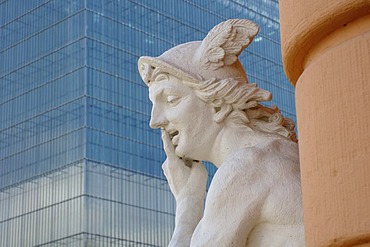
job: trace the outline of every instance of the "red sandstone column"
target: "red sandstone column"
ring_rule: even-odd
[[[307,246],[370,246],[370,0],[280,0],[281,37],[284,68],[289,79],[296,87],[296,99],[301,169],[306,240]]]

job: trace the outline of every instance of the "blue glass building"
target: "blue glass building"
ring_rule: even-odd
[[[278,8],[278,0],[180,0],[144,1],[116,0],[1,0],[0,5],[0,247],[52,246],[166,246],[170,238],[174,225],[175,204],[161,170],[161,164],[165,158],[158,130],[151,130],[148,125],[151,107],[146,86],[141,80],[137,71],[137,59],[143,55],[156,56],[179,43],[203,39],[212,27],[222,21],[231,18],[246,18],[254,21],[260,25],[260,32],[253,43],[240,57],[250,81],[272,92],[274,96],[273,103],[280,107],[284,115],[295,120],[294,97],[293,87],[288,83],[283,72],[280,50]],[[206,164],[211,178],[215,171],[211,164]]]

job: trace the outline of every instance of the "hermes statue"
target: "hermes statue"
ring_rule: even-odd
[[[162,166],[163,170],[176,201],[175,229],[169,246],[208,246],[212,247],[241,246],[290,246],[295,247],[304,246],[304,235],[299,164],[297,140],[294,131],[294,125],[290,119],[284,118],[277,107],[266,107],[259,103],[271,100],[271,93],[249,83],[238,56],[252,41],[259,29],[255,23],[241,19],[232,19],[215,26],[202,41],[195,41],[179,45],[167,51],[158,57],[140,57],[138,64],[140,75],[149,88],[149,97],[153,104],[150,127],[161,129],[164,148],[167,157]],[[218,169],[206,194],[207,172],[201,161],[211,161]]]

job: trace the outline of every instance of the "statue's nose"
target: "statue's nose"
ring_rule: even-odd
[[[158,117],[154,117],[152,116],[149,124],[151,128],[155,129],[164,127],[167,123],[167,122],[164,118]]]
[[[153,106],[153,107],[151,115],[151,119],[149,124],[151,128],[155,129],[157,128],[161,128],[168,124],[168,121],[164,115],[164,112],[159,109],[158,108]]]

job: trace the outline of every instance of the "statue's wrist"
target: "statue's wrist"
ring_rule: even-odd
[[[176,214],[177,220],[193,221],[193,220],[197,223],[201,218],[202,216],[205,198],[205,194],[203,197],[197,196],[190,196],[178,198],[176,201]]]
[[[203,190],[198,188],[197,190],[187,191],[182,192],[184,193],[179,193],[179,195],[175,196],[176,203],[179,204],[186,202],[192,202],[194,203],[201,202],[203,203],[205,198],[206,192],[205,194],[205,189]]]
[[[168,247],[189,247],[192,235],[192,232],[190,233],[191,234],[182,232],[180,235],[179,232],[174,232],[174,235],[173,235],[169,244]]]

